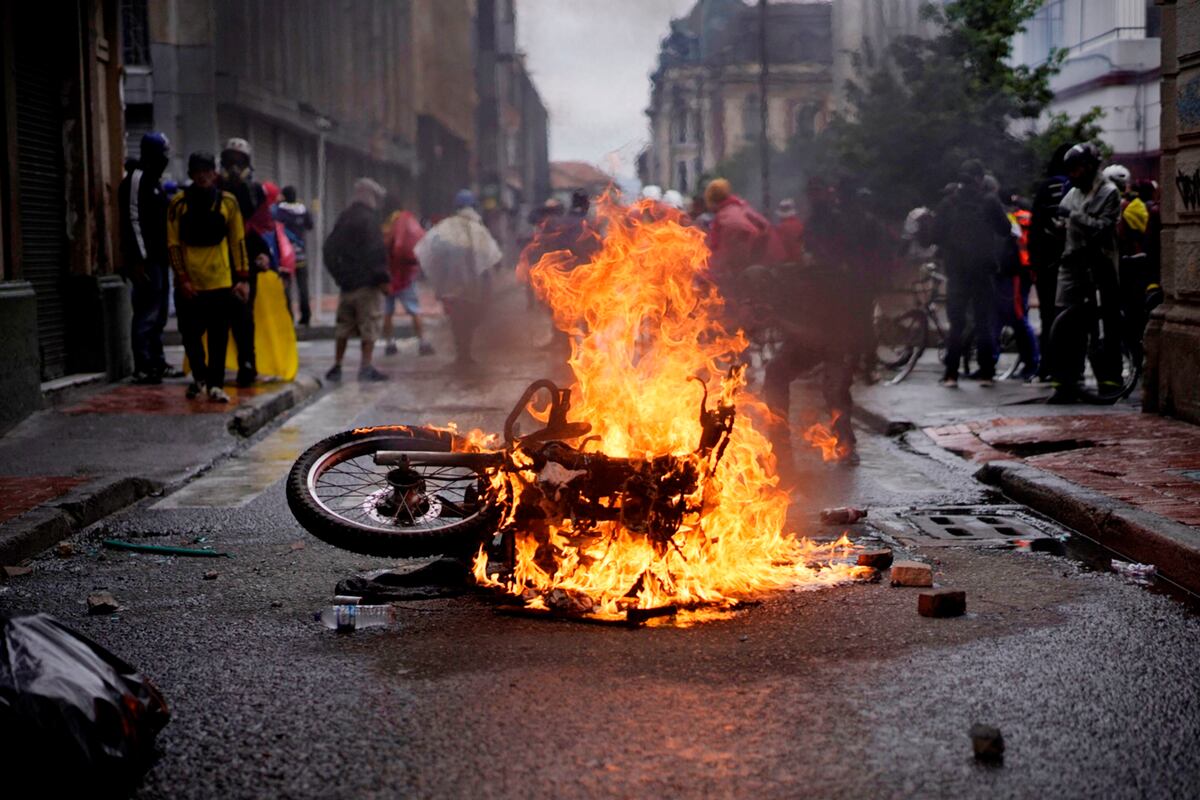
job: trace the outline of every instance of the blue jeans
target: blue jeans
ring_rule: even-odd
[[[145,266],[144,277],[131,279],[131,301],[132,307],[131,342],[136,372],[147,374],[161,374],[166,366],[163,351],[163,333],[168,317],[168,298],[169,284],[168,269],[166,265],[149,265]]]
[[[1014,276],[1000,276],[996,278],[997,292],[997,308],[998,312],[995,329],[995,334],[998,339],[1001,328],[1007,325],[1013,329],[1023,370],[1023,374],[1027,377],[1037,371],[1040,361],[1040,351],[1037,338],[1028,319],[1029,301],[1031,282]]]

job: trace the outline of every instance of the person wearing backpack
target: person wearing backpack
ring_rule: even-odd
[[[176,278],[176,306],[180,332],[194,378],[185,393],[190,400],[206,392],[210,401],[228,404],[229,398],[224,389],[226,351],[232,318],[238,303],[248,300],[250,270],[246,252],[244,225],[236,197],[217,188],[216,159],[211,153],[197,152],[189,156],[188,170],[192,183],[170,201],[167,214],[167,240],[168,256]],[[207,354],[203,341],[207,334]]]

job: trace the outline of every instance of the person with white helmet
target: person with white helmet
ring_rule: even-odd
[[[1114,183],[1124,195],[1129,189],[1131,178],[1131,174],[1128,168],[1118,164],[1113,164],[1104,169],[1103,176]]]
[[[237,353],[237,386],[250,387],[257,378],[257,360],[255,352],[255,337],[253,307],[257,291],[257,273],[270,267],[270,250],[265,240],[252,224],[256,212],[265,205],[265,194],[260,184],[253,180],[252,155],[250,144],[243,138],[233,137],[228,140],[220,155],[220,174],[219,189],[231,194],[237,199],[242,218],[246,227],[245,245],[250,265],[250,276],[248,294],[234,313],[232,333]]]
[[[680,211],[684,210],[684,199],[681,193],[677,190],[671,189],[663,193],[662,198],[662,203],[669,207]]]
[[[650,184],[642,187],[638,198],[645,200],[650,200],[656,202],[662,201],[663,197],[663,190],[657,185]]]

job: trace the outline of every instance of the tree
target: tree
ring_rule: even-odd
[[[893,219],[915,206],[935,203],[945,185],[955,179],[962,160],[978,157],[1003,185],[1025,190],[1038,178],[1049,154],[1059,142],[1097,139],[1100,110],[1096,108],[1078,120],[1043,113],[1053,98],[1048,81],[1060,68],[1066,52],[1056,50],[1045,64],[1033,68],[1011,64],[1012,40],[1042,4],[1042,0],[954,0],[943,7],[926,5],[921,14],[941,28],[933,38],[904,37],[894,42],[880,59],[868,50],[856,57],[862,79],[849,87],[850,114],[837,118],[815,145],[818,160],[835,166],[832,171],[870,189],[878,211]]]

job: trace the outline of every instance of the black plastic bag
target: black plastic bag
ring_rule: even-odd
[[[110,652],[44,613],[21,617],[0,616],[0,762],[4,763],[0,780],[9,786],[31,787],[39,797],[65,790],[86,790],[89,797],[123,796],[134,789],[156,756],[155,737],[170,718],[166,703],[152,683]]]

